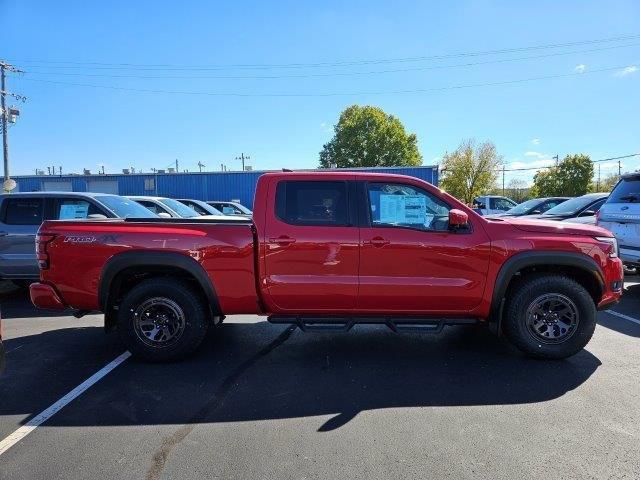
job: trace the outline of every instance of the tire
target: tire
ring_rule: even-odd
[[[121,340],[134,357],[151,362],[167,362],[179,360],[193,353],[201,344],[207,332],[209,324],[209,312],[201,297],[183,282],[165,278],[157,278],[143,281],[128,292],[120,305],[118,312],[118,333]]]
[[[508,298],[503,321],[504,331],[507,337],[517,348],[533,357],[543,359],[564,359],[577,353],[585,347],[594,333],[596,322],[596,307],[592,298],[585,288],[570,278],[560,275],[542,275],[528,278],[519,283]]]

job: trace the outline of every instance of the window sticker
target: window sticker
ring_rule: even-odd
[[[380,222],[392,224],[415,224],[424,225],[427,220],[426,215],[426,197],[422,195],[394,195],[382,194],[380,197]]]
[[[60,220],[73,219],[87,219],[89,206],[87,203],[82,203],[80,204],[62,204],[60,207],[59,218]]]

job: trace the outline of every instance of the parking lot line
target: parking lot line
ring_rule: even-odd
[[[622,318],[640,325],[640,320],[624,314],[610,310],[605,310],[605,313],[607,313],[617,317]]]
[[[1,455],[33,431],[40,425],[46,421],[100,380],[130,357],[131,353],[127,351],[123,353],[61,398],[39,414],[34,417],[25,424],[16,430],[0,442],[0,455]]]

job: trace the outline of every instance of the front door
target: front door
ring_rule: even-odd
[[[294,313],[324,312],[337,313],[352,311],[356,305],[358,288],[359,230],[350,212],[350,181],[284,180],[278,182],[275,191],[275,212],[267,212],[264,248],[265,287],[272,309]]]
[[[369,219],[361,230],[361,242],[358,313],[373,313],[389,311],[411,314],[438,314],[467,312],[477,306],[482,299],[489,260],[490,248],[489,239],[479,224],[465,230],[453,231],[449,229],[448,220],[450,206],[428,191],[408,183],[369,183],[364,186]]]

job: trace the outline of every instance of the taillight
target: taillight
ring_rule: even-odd
[[[35,244],[36,242],[36,254],[40,270],[45,270],[49,268],[49,256],[48,245],[54,240],[55,236],[52,234],[40,233],[36,235]]]

